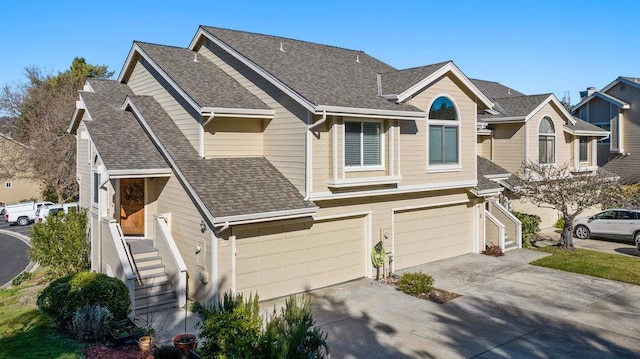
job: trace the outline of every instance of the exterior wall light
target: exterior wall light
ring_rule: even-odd
[[[205,220],[201,220],[200,227],[201,233],[204,233],[206,230],[206,225],[204,221]]]

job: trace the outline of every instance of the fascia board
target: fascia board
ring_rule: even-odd
[[[525,117],[525,122],[529,120],[536,114],[548,103],[553,103],[559,108],[559,112],[567,118],[573,125],[577,122],[573,117],[568,111],[560,102],[555,96],[556,95],[552,94],[544,100],[533,110]]]
[[[526,122],[526,117],[524,116],[512,116],[508,117],[501,117],[488,119],[488,118],[482,119],[489,125],[494,124],[515,123],[522,123]]]
[[[629,109],[630,105],[627,103],[615,97],[608,94],[604,93],[598,91],[593,94],[597,96],[606,101],[612,103],[618,107],[625,109]]]
[[[405,119],[410,120],[422,120],[426,119],[427,113],[422,111],[403,111],[385,110],[377,109],[359,108],[335,106],[318,105],[314,114],[319,115],[323,114],[325,111],[328,115],[349,116],[359,117],[366,116],[377,116],[383,118]]]
[[[134,42],[129,52],[117,79],[118,82],[123,83],[128,79],[128,74],[130,69],[134,66],[135,62],[134,60],[136,52],[135,46],[136,48],[136,46],[135,42]]]
[[[166,81],[167,81],[172,88],[199,113],[201,112],[201,108],[199,104],[184,91],[163,69],[136,43],[134,43],[132,50],[138,54],[146,60],[162,77]]]
[[[449,62],[433,73],[409,88],[397,96],[398,98],[397,102],[403,102],[411,96],[444,75],[448,72],[452,72],[466,87],[470,89],[483,104],[489,109],[493,108],[493,102],[483,94],[453,62]]]
[[[204,37],[211,41],[235,58],[244,64],[264,78],[311,112],[315,112],[315,105],[300,95],[295,91],[283,83],[278,79],[253,62],[219,39],[212,34],[200,28],[189,46],[189,50],[193,50],[200,37]]]
[[[202,107],[201,114],[206,116],[209,115],[221,116],[236,117],[244,116],[248,117],[267,118],[273,118],[275,115],[275,111],[272,109],[253,109],[233,108],[211,107]]]

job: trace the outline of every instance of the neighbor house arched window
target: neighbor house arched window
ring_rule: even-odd
[[[555,143],[556,139],[554,126],[552,120],[548,117],[544,117],[539,125],[539,163],[544,164],[551,164],[555,163]]]
[[[459,146],[460,126],[457,111],[452,101],[446,97],[438,97],[432,104],[429,113],[428,124],[429,122],[429,165],[447,165],[459,163]]]

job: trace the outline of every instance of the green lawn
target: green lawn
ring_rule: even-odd
[[[633,284],[640,285],[640,258],[580,249],[573,251],[569,251],[561,250],[552,246],[539,248],[538,250],[553,254],[530,263],[530,264],[571,272]]]
[[[84,357],[82,353],[83,346],[79,343],[68,337],[59,334],[52,330],[47,319],[38,309],[35,303],[38,293],[47,284],[39,284],[43,279],[44,271],[41,269],[35,272],[33,279],[26,281],[16,288],[0,289],[0,359],[11,358],[44,358],[79,359]]]

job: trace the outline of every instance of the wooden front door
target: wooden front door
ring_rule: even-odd
[[[120,225],[125,236],[144,236],[145,232],[145,219],[144,202],[145,198],[144,191],[144,178],[134,178],[132,179],[120,179]]]

